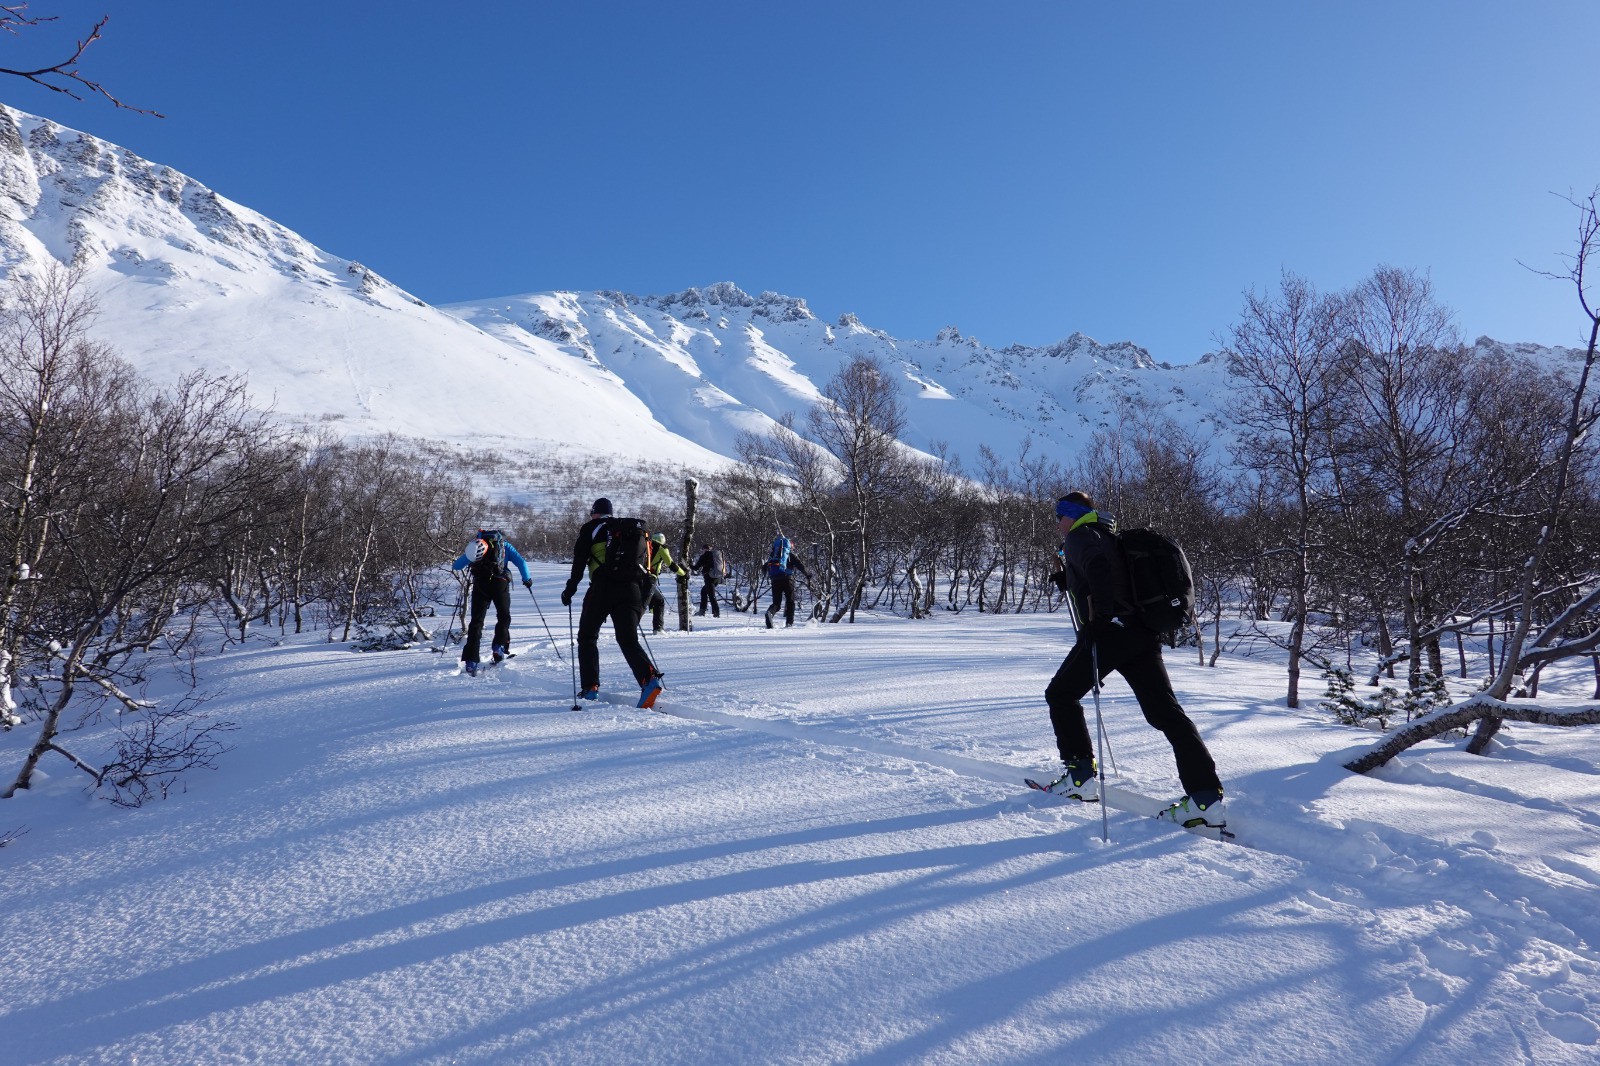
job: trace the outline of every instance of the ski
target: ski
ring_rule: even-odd
[[[1229,843],[1237,843],[1236,834],[1225,826],[1216,826],[1205,824],[1186,826],[1158,816],[1169,807],[1164,802],[1121,788],[1107,786],[1102,780],[1101,787],[1102,796],[1109,807],[1130,813],[1144,815],[1164,825],[1183,830],[1191,834]],[[1030,778],[1024,778],[1024,784],[1034,790],[1049,794],[1048,787]],[[1076,802],[1100,802],[1096,800]]]
[[[1025,778],[1023,783],[1033,789],[1052,795],[1058,795],[1050,792],[1048,785],[1041,783],[1029,778]],[[1091,799],[1084,800],[1077,797],[1065,796],[1061,798],[1066,798],[1073,799],[1081,803],[1099,803],[1098,797]]]

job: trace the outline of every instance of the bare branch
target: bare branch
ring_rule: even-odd
[[[55,92],[61,93],[80,101],[84,99],[74,87],[104,98],[116,107],[159,118],[165,116],[153,110],[135,107],[120,100],[100,83],[89,78],[77,66],[88,48],[102,37],[102,31],[110,17],[104,15],[93,27],[87,37],[77,41],[73,53],[64,60],[45,66],[29,70],[0,67],[0,74],[18,77]],[[0,6],[0,28],[15,35],[20,27],[34,27],[44,22],[55,21],[55,17],[31,17],[24,14],[27,4]]]

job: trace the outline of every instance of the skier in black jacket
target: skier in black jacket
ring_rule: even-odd
[[[1099,781],[1094,759],[1094,751],[1081,700],[1095,685],[1094,667],[1097,660],[1101,680],[1114,670],[1126,679],[1148,723],[1163,733],[1171,745],[1185,795],[1161,815],[1183,824],[1225,825],[1222,786],[1208,748],[1176,698],[1162,659],[1159,637],[1138,619],[1121,550],[1110,518],[1100,516],[1088,494],[1073,491],[1056,504],[1057,525],[1065,538],[1061,552],[1064,568],[1051,578],[1073,601],[1078,622],[1077,639],[1044,693],[1065,771],[1048,790],[1087,801],[1099,799]]]
[[[598,634],[605,620],[610,617],[617,643],[641,688],[640,707],[651,707],[662,688],[661,675],[640,644],[638,630],[643,602],[641,581],[632,580],[615,583],[604,580],[600,567],[605,557],[606,543],[605,524],[613,520],[611,501],[600,497],[592,506],[589,520],[581,527],[575,542],[571,573],[561,596],[561,605],[570,607],[580,581],[587,569],[591,579],[581,607],[576,640],[582,699],[599,700],[599,669]]]
[[[720,609],[716,587],[724,578],[721,553],[708,542],[702,545],[702,553],[690,567],[691,571],[701,574],[703,582],[697,616],[704,616],[709,605],[713,617],[720,617]]]

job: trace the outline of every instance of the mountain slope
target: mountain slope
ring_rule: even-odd
[[[357,263],[326,253],[280,225],[223,197],[192,179],[104,142],[0,105],[0,269],[38,270],[52,260],[81,266],[101,310],[96,333],[157,381],[170,381],[196,369],[246,374],[256,398],[289,418],[311,425],[330,424],[349,436],[397,433],[481,447],[527,449],[561,445],[603,453],[614,447],[616,425],[659,459],[702,465],[723,461],[662,427],[613,374],[539,339],[524,347],[509,346],[405,293]]]

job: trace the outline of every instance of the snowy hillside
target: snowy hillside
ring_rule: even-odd
[[[97,334],[154,379],[169,382],[192,370],[247,373],[256,398],[287,417],[354,435],[397,433],[480,447],[522,448],[562,444],[600,452],[614,446],[614,425],[628,425],[630,437],[658,459],[701,465],[720,462],[719,457],[665,430],[613,374],[540,341],[516,349],[410,296],[355,262],[331,255],[270,220],[228,200],[190,178],[96,139],[0,105],[0,268],[8,273],[54,260],[82,265],[101,308]]]
[[[29,829],[0,852],[0,1058],[9,1063],[282,1063],[1017,1064],[1401,1064],[1580,1066],[1600,1052],[1600,771],[1591,730],[1509,725],[1487,759],[1432,741],[1370,777],[1340,765],[1375,739],[1312,708],[1284,709],[1282,657],[1224,656],[1215,670],[1169,654],[1175,688],[1218,759],[1239,843],[1223,844],[1159,825],[1128,802],[1108,812],[1110,844],[1102,843],[1101,811],[1023,788],[1054,756],[1041,692],[1072,636],[1064,616],[974,614],[771,631],[736,613],[651,639],[669,686],[655,711],[642,711],[610,634],[599,645],[608,701],[574,714],[567,633],[553,647],[534,612],[519,606],[513,637],[520,656],[480,679],[426,649],[357,655],[318,636],[238,647],[206,662],[206,685],[227,690],[209,709],[242,724],[217,772],[191,772],[184,794],[129,812],[87,796],[81,773],[58,759],[37,789],[0,803],[0,829]],[[1177,788],[1171,753],[1116,677],[1102,701],[1120,788],[1169,797]],[[1547,699],[1588,694],[1587,666],[1547,674]],[[554,604],[563,573],[536,565],[538,599]],[[7,766],[26,736],[0,738]]]

